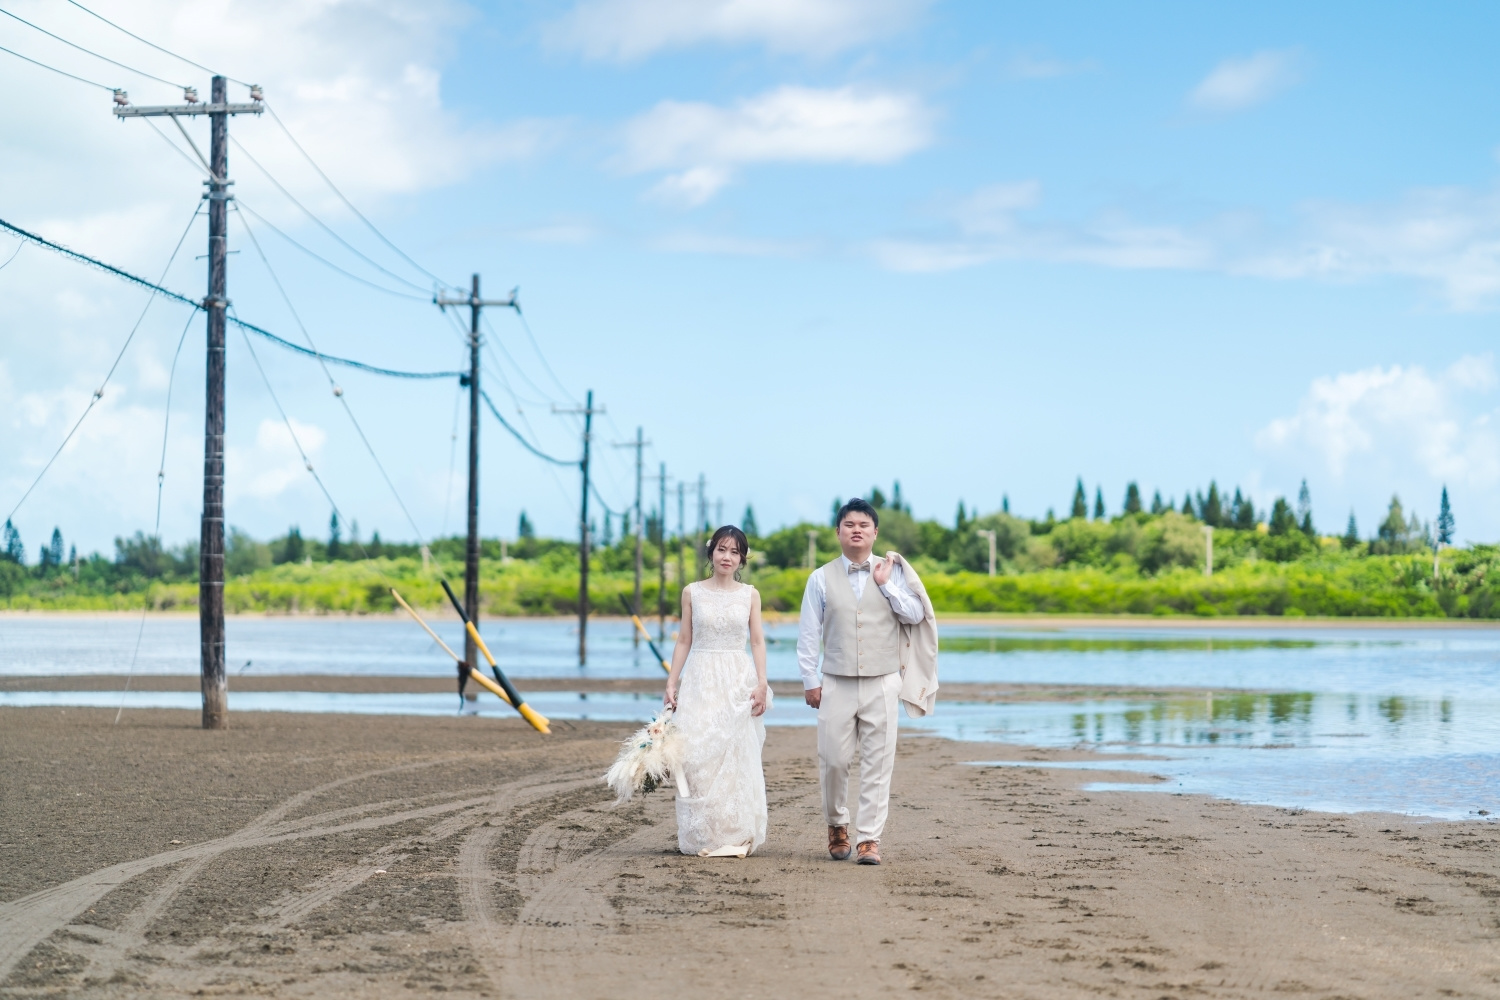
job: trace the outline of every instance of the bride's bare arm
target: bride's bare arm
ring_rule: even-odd
[[[664,695],[664,705],[675,709],[677,701],[677,688],[684,665],[690,651],[692,640],[692,619],[690,590],[685,586],[681,592],[681,614],[678,635],[673,651],[671,667]]]
[[[761,716],[767,709],[767,683],[766,646],[761,613],[761,600],[758,590],[753,590],[749,626],[749,638],[752,656],[757,674],[757,687],[752,696],[752,716]]]

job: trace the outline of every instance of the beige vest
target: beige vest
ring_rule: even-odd
[[[879,676],[897,672],[901,669],[899,654],[900,624],[888,601],[871,578],[867,580],[862,596],[857,602],[843,560],[837,558],[820,569],[824,576],[825,608],[823,622],[823,673],[838,676]]]

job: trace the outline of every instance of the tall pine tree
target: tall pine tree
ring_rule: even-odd
[[[1137,514],[1142,512],[1142,504],[1140,492],[1137,483],[1133,481],[1128,484],[1123,505],[1124,514]]]
[[[3,545],[0,545],[0,557],[9,561],[24,565],[25,561],[25,549],[19,532],[14,526],[11,520],[7,518],[3,530]]]
[[[1442,489],[1440,504],[1440,509],[1436,524],[1437,534],[1437,542],[1441,545],[1451,544],[1455,527],[1455,519],[1452,513],[1447,489],[1445,484]]]
[[[1351,509],[1347,524],[1345,533],[1341,538],[1341,545],[1346,550],[1355,548],[1360,544],[1360,540],[1354,511]]]
[[[337,511],[333,511],[330,518],[329,541],[327,548],[327,556],[330,561],[339,560],[342,555],[341,527]]]
[[[747,504],[741,526],[741,530],[750,538],[759,538],[759,533],[752,505]]]
[[[518,521],[517,534],[519,539],[524,540],[535,538],[535,530],[533,525],[523,508],[520,513]]]
[[[1094,507],[1094,520],[1103,520],[1106,516],[1106,512],[1102,492],[1102,487],[1096,487],[1096,495]]]
[[[1164,504],[1159,490],[1154,491],[1153,499],[1150,510],[1151,515],[1161,515],[1167,508]]]
[[[1225,526],[1225,522],[1221,499],[1215,481],[1211,481],[1208,494],[1202,505],[1202,519],[1205,524],[1215,528]]]
[[[1070,518],[1087,518],[1087,496],[1080,476],[1076,484],[1071,507]]]
[[[1300,530],[1310,539],[1316,539],[1316,532],[1312,517],[1312,506],[1309,488],[1304,478],[1300,485],[1297,502],[1297,514]]]

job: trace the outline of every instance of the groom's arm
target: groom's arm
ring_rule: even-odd
[[[904,571],[900,562],[892,560],[889,578],[882,584],[874,573],[881,594],[885,596],[893,612],[901,623],[908,625],[917,625],[925,619],[925,609],[921,602],[906,585]]]
[[[806,702],[812,707],[818,707],[822,685],[819,670],[822,626],[826,605],[826,597],[822,584],[822,572],[815,569],[808,579],[804,592],[800,616],[797,649],[798,663],[804,685]]]

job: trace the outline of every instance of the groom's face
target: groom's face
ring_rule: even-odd
[[[855,561],[861,561],[868,556],[873,547],[878,533],[874,522],[869,515],[861,512],[851,511],[840,521],[837,531],[841,546],[845,554]]]

